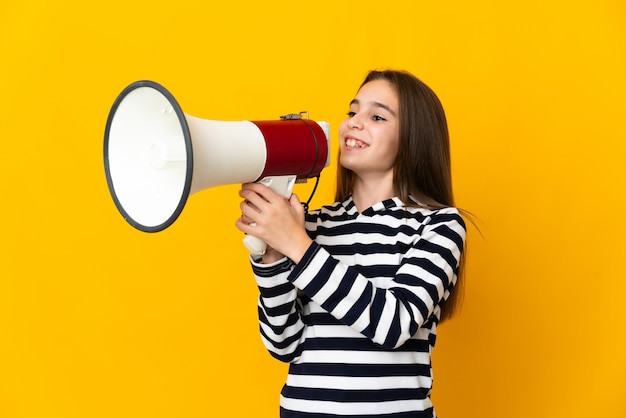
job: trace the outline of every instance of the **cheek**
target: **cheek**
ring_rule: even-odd
[[[398,143],[400,142],[398,138],[396,138],[396,140],[391,144],[393,144],[392,147],[394,155],[394,156],[398,153],[400,144]]]
[[[343,138],[344,134],[344,133],[347,129],[347,124],[348,124],[347,120],[343,120],[345,121],[342,121],[339,127],[339,134],[340,138]]]
[[[399,149],[399,138],[396,136],[391,136],[387,138],[388,140],[386,143],[387,147],[386,148],[386,154],[387,158],[393,161],[395,161],[397,153],[398,153]]]

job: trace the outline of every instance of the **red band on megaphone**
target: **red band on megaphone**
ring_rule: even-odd
[[[288,175],[295,175],[300,179],[316,177],[325,166],[329,150],[326,136],[322,128],[313,121],[305,119],[297,119],[293,120],[259,121],[252,121],[261,131],[265,139],[267,154],[267,158],[264,170],[259,179],[269,176]]]

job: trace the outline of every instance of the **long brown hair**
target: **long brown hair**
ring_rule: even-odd
[[[385,70],[369,72],[359,89],[372,80],[385,80],[395,89],[399,102],[399,123],[400,127],[399,148],[395,161],[393,179],[394,190],[400,200],[407,206],[419,206],[435,209],[455,206],[451,178],[451,165],[449,135],[445,113],[442,104],[432,89],[412,74],[405,71]],[[459,306],[463,295],[463,280],[465,249],[461,257],[457,277],[457,281],[449,297],[442,307],[441,321],[451,318]],[[352,194],[355,175],[353,171],[345,168],[338,163],[336,201],[343,201]]]

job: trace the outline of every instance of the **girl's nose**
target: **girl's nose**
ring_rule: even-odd
[[[350,118],[348,122],[348,127],[351,129],[361,129],[363,125],[358,114],[356,114]]]

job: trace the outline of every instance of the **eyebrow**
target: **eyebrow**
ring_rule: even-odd
[[[368,103],[374,107],[378,107],[386,110],[394,116],[396,116],[396,113],[392,108],[385,104],[376,101],[372,101]],[[359,100],[355,99],[354,99],[350,102],[350,106],[354,104],[358,105],[360,104]]]

